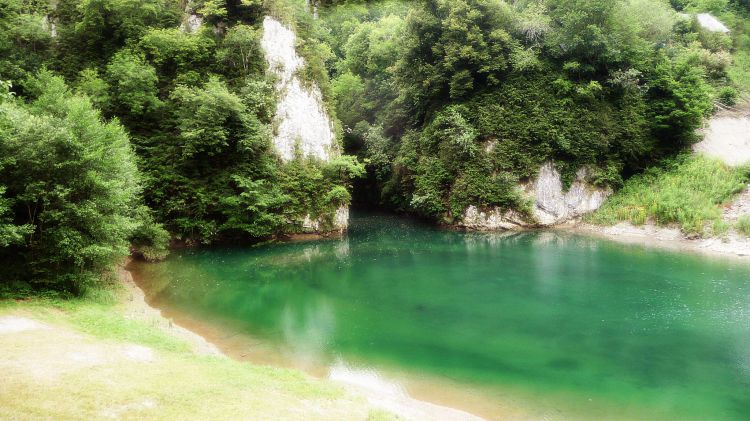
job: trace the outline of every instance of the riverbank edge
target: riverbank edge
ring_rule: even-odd
[[[194,352],[199,355],[211,355],[234,360],[241,363],[254,364],[224,351],[199,332],[192,330],[189,325],[183,325],[178,318],[173,319],[167,316],[159,309],[149,304],[146,299],[145,292],[136,282],[133,273],[127,268],[133,261],[133,257],[129,257],[117,266],[118,281],[126,290],[125,298],[126,317],[146,318],[155,326],[159,327],[165,333],[186,341],[190,344]],[[483,421],[483,418],[462,410],[416,399],[409,396],[394,395],[382,393],[379,390],[351,381],[326,378],[322,380],[345,387],[348,391],[364,399],[375,408],[393,414],[400,419],[428,420],[433,419],[439,419],[449,421]],[[311,375],[300,370],[292,369],[307,377]]]
[[[472,228],[456,224],[437,224],[438,228],[457,232],[513,235],[519,233],[539,231],[552,231],[591,236],[620,243],[667,250],[746,260],[750,261],[750,239],[733,232],[728,233],[725,237],[688,238],[677,228],[659,226],[650,222],[640,226],[634,225],[628,222],[623,222],[610,226],[590,224],[580,220],[576,220],[554,225],[547,226],[539,225],[519,226],[507,229],[482,229]]]
[[[637,226],[627,222],[623,222],[610,226],[603,226],[577,221],[556,226],[549,229],[576,234],[588,235],[625,244],[639,245],[650,248],[656,248],[674,251],[745,260],[750,262],[750,239],[734,233],[729,233],[725,237],[687,238],[678,228],[658,226],[652,223]]]
[[[548,225],[530,223],[526,224],[517,224],[511,227],[501,228],[492,228],[480,226],[468,226],[461,223],[435,223],[437,227],[443,230],[471,233],[493,233],[513,235],[519,233],[539,231],[553,231],[592,236],[621,243],[668,250],[739,259],[750,259],[750,237],[743,236],[733,229],[721,237],[686,237],[678,227],[670,226],[659,226],[651,220],[642,225],[635,225],[627,221],[623,221],[613,225],[598,225],[586,222],[584,218],[580,217],[559,223]],[[750,189],[743,194],[750,195]]]

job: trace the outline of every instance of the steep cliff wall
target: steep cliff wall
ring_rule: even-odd
[[[293,160],[297,151],[303,156],[307,157],[311,156],[326,161],[340,153],[336,144],[331,119],[325,109],[320,90],[314,83],[304,84],[298,74],[304,67],[304,61],[295,50],[296,34],[276,19],[266,16],[263,23],[263,36],[261,42],[270,70],[276,77],[276,88],[280,96],[275,119],[274,147],[283,161]]]
[[[304,60],[296,51],[297,36],[293,31],[274,18],[266,16],[263,22],[263,34],[261,43],[270,71],[276,78],[276,88],[279,98],[274,123],[274,134],[273,143],[276,152],[283,162],[288,162],[298,157],[313,158],[326,162],[340,155],[341,151],[336,141],[332,121],[325,108],[321,91],[315,83],[303,83],[299,74],[304,68]],[[300,222],[304,233],[317,233],[344,232],[348,226],[348,206],[338,208],[333,215],[326,215],[315,218],[308,214],[300,221],[291,221],[292,223]]]

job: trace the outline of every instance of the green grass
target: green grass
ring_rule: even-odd
[[[734,61],[732,66],[727,70],[732,81],[745,93],[750,93],[750,52],[743,50],[738,50],[734,55]]]
[[[297,371],[243,363],[219,356],[200,356],[190,351],[190,345],[143,320],[128,319],[119,303],[106,304],[89,299],[28,298],[21,300],[0,300],[0,317],[9,315],[34,319],[47,325],[47,329],[4,335],[0,344],[3,378],[0,394],[0,419],[87,419],[113,416],[124,419],[347,419],[394,419],[388,413],[372,409],[362,398],[350,394],[338,385],[309,377]],[[122,356],[122,348],[133,344],[151,348],[155,354],[155,360],[150,362],[134,361]],[[93,355],[101,361],[92,363],[75,355]]]
[[[628,221],[638,226],[650,221],[662,226],[677,225],[684,233],[704,235],[708,229],[715,235],[723,235],[728,229],[720,223],[722,212],[720,205],[745,188],[748,178],[747,168],[731,168],[717,160],[699,156],[683,156],[667,163],[662,167],[652,169],[627,181],[622,189],[609,199],[601,209],[588,218],[588,222],[601,225],[612,225],[621,221]]]
[[[736,230],[743,235],[750,238],[750,215],[744,215],[738,219],[735,225]]]

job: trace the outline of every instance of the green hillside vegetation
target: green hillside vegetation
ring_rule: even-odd
[[[152,259],[163,257],[171,237],[189,244],[223,241],[252,241],[300,231],[305,214],[331,222],[336,209],[350,201],[350,179],[362,173],[362,167],[353,157],[343,156],[327,163],[301,158],[283,165],[271,149],[272,121],[277,99],[259,43],[264,9],[259,1],[191,1],[191,9],[202,16],[206,23],[194,34],[177,29],[185,16],[176,0],[63,0],[54,3],[20,0],[1,0],[0,5],[0,79],[2,83],[0,111],[0,259],[6,266],[0,289],[58,289],[79,293],[101,276],[101,272],[128,253],[129,244],[139,254]]]
[[[360,200],[447,223],[456,222],[468,205],[528,211],[528,204],[514,186],[535,175],[542,162],[553,160],[567,183],[582,165],[591,168],[591,183],[619,188],[628,178],[684,151],[696,138],[694,131],[719,103],[731,107],[748,88],[748,16],[746,0],[532,0],[316,1],[317,20],[304,0],[194,0],[185,6],[174,0],[0,0],[0,259],[6,267],[0,289],[28,291],[53,288],[80,294],[128,250],[154,260],[164,256],[171,239],[185,244],[210,244],[219,241],[256,241],[301,231],[304,215],[330,222],[336,209],[352,201],[351,183],[367,169],[367,179],[359,182]],[[326,164],[302,158],[283,165],[271,148],[276,95],[259,43],[264,15],[276,16],[299,33],[298,51],[306,59],[302,79],[319,85],[341,142],[349,153]],[[710,10],[733,28],[730,36],[702,30],[691,14]],[[194,34],[179,29],[190,12],[200,15],[204,23]]]
[[[346,144],[368,161],[369,183],[380,192],[368,200],[451,224],[469,205],[524,210],[526,205],[514,186],[533,176],[544,161],[554,160],[568,183],[581,165],[593,168],[591,183],[619,188],[624,180],[680,152],[697,140],[694,131],[719,102],[731,106],[744,86],[742,57],[745,39],[743,4],[736,2],[669,2],[654,0],[591,1],[559,0],[510,2],[433,0],[421,2],[321,2],[318,38],[329,45],[335,56],[328,62],[338,113],[346,129]],[[677,13],[710,10],[720,13],[737,30],[730,35],[706,32],[691,16]]]

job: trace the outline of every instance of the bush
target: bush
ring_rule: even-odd
[[[131,246],[131,250],[132,254],[142,257],[145,261],[153,262],[165,259],[169,253],[170,234],[164,229],[162,225],[155,222],[150,210],[144,206],[140,206],[135,213],[139,222],[129,239]]]
[[[717,95],[718,100],[723,104],[727,106],[732,106],[736,105],[739,95],[736,89],[732,87],[727,86],[720,89]]]

